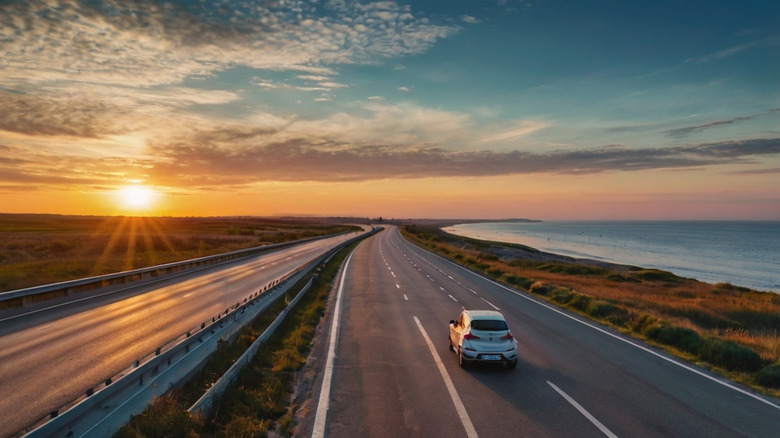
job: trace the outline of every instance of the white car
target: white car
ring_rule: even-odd
[[[457,321],[451,320],[449,326],[449,348],[458,354],[459,363],[462,367],[469,363],[504,363],[509,368],[515,368],[518,360],[517,343],[510,331],[502,314],[498,311],[486,310],[468,310],[464,309]]]

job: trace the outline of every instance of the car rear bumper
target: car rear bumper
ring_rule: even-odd
[[[463,350],[463,359],[472,362],[483,362],[487,363],[492,362],[511,362],[516,361],[518,357],[516,352],[479,352]]]

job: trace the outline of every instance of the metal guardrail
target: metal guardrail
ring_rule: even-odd
[[[301,243],[324,238],[323,236],[238,250],[220,254],[127,271],[44,285],[4,292],[0,292],[0,309],[6,308],[27,307],[33,304],[47,299],[71,296],[74,293],[97,289],[113,285],[127,283],[182,271],[193,268],[217,264],[236,259],[248,257],[284,248]]]
[[[254,293],[245,299],[243,304],[239,304],[209,324],[204,322],[201,326],[188,332],[166,346],[157,349],[154,354],[136,362],[122,373],[87,391],[81,398],[62,407],[39,422],[37,428],[26,434],[23,438],[62,437],[100,437],[111,436],[134,416],[142,412],[154,398],[161,396],[193,375],[205,364],[209,357],[218,347],[219,343],[233,339],[241,329],[268,308],[273,302],[306,274],[325,262],[347,245],[372,235],[382,229],[378,228],[368,233],[352,238],[274,282],[274,286]]]

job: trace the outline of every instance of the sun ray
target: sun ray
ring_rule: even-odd
[[[129,218],[129,232],[127,236],[127,246],[126,250],[124,263],[123,270],[129,270],[133,269],[134,265],[135,252],[137,236],[137,232],[138,218]]]
[[[124,229],[128,224],[128,217],[123,217],[113,231],[109,240],[100,257],[96,263],[93,271],[95,275],[100,275],[104,274],[105,265],[109,261],[114,250],[122,236]]]
[[[177,256],[179,255],[179,251],[175,248],[168,238],[166,233],[160,226],[154,218],[149,218],[149,224],[154,230],[161,240],[165,246],[169,251]]]

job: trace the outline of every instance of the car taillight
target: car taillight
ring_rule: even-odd
[[[469,340],[481,339],[479,337],[474,335],[469,332],[464,335],[464,339]]]
[[[511,340],[513,339],[513,335],[511,333],[507,333],[506,335],[500,338],[500,339],[504,341]]]

